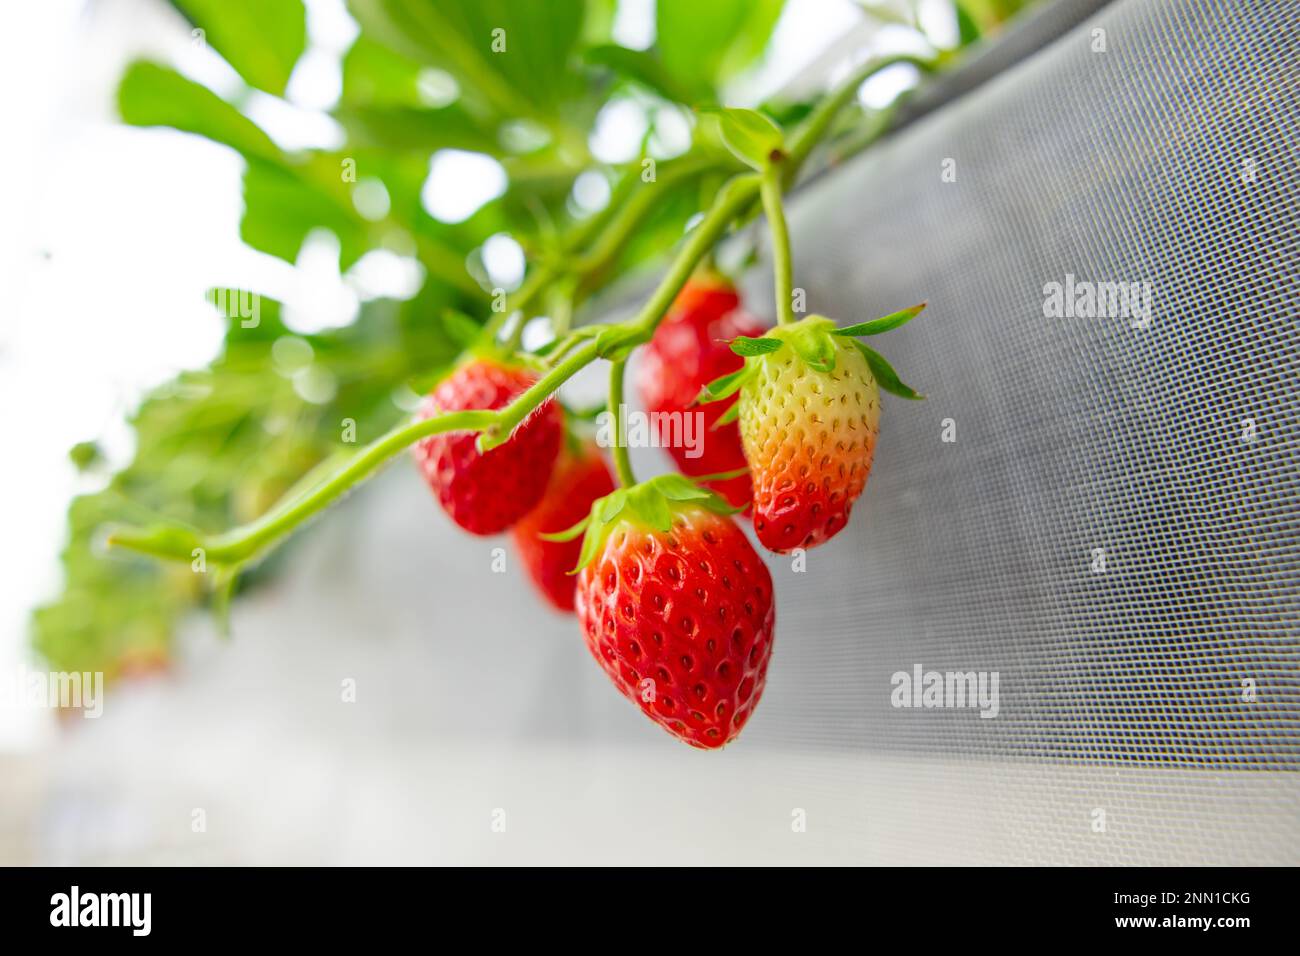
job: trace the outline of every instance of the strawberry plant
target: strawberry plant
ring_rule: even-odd
[[[552,606],[575,611],[590,651],[621,692],[677,738],[708,749],[733,741],[761,696],[773,647],[775,611],[771,577],[733,515],[750,504],[758,541],[775,552],[816,545],[843,529],[871,467],[883,391],[915,399],[882,357],[857,339],[899,325],[919,309],[848,328],[792,313],[793,272],[782,201],[819,144],[867,145],[850,107],[863,81],[900,61],[931,71],[949,60],[952,50],[869,59],[830,93],[801,103],[775,99],[756,109],[717,108],[724,84],[758,58],[782,4],[715,0],[704,17],[697,5],[659,0],[654,47],[638,51],[612,43],[609,4],[577,0],[500,4],[356,0],[348,5],[360,31],[342,59],[340,96],[329,109],[340,143],[289,149],[252,119],[251,99],[291,95],[290,73],[307,46],[303,5],[177,1],[177,6],[239,78],[220,95],[167,63],[138,61],[122,76],[117,99],[126,123],[193,133],[236,151],[243,163],[242,239],[255,249],[291,262],[317,233],[331,234],[344,272],[377,250],[414,259],[423,281],[411,297],[364,299],[354,322],[333,331],[294,333],[277,303],[263,298],[257,322],[230,315],[221,358],[150,395],[136,414],[137,456],[98,492],[73,503],[64,595],[35,614],[37,646],[56,667],[121,672],[134,660],[164,656],[177,617],[210,594],[218,609],[241,587],[274,570],[278,544],[408,448],[449,518],[470,534],[510,532],[532,578]],[[675,457],[684,473],[638,482],[618,440],[612,452],[616,484],[599,452],[567,430],[557,390],[594,361],[610,364],[610,409],[621,403],[627,360],[641,349],[639,384],[650,410],[704,414],[708,429],[702,458]],[[778,326],[766,335],[712,265],[716,246],[761,212],[770,230]],[[459,222],[430,212],[427,190],[439,184],[437,159],[455,150],[489,156],[505,176],[501,191]],[[649,124],[640,154],[612,162],[595,156],[591,131],[603,109],[634,102]],[[668,251],[673,259],[630,319],[602,322],[601,294],[624,276],[648,270]],[[522,278],[500,285],[485,254],[491,240],[508,235],[527,255]],[[652,148],[673,120],[690,129],[690,145],[671,154]],[[608,187],[608,200],[575,210],[575,199],[592,176]],[[525,347],[525,324],[545,316],[548,339]],[[75,460],[95,468],[95,446],[80,445]],[[260,28],[235,29],[236,13]]]

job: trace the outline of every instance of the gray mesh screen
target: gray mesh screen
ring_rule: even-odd
[[[1027,61],[809,188],[795,211],[797,274],[809,291],[810,309],[857,321],[927,297],[932,306],[913,326],[884,340],[886,353],[929,398],[925,403],[887,402],[875,473],[849,535],[810,556],[810,571],[781,594],[787,660],[801,690],[778,726],[809,727],[808,703],[850,719],[823,722],[808,736],[827,746],[1202,767],[1297,768],[1300,695],[1297,430],[1296,182],[1294,89],[1300,8],[1292,2],[1122,3],[1109,7]],[[895,709],[879,689],[916,661],[943,671],[1000,671],[1002,714],[974,722],[966,711]],[[1078,280],[1151,283],[1151,325],[1119,318],[1045,318],[1044,285]],[[790,649],[796,641],[825,651],[811,656]],[[951,442],[941,441],[942,419],[952,419]],[[956,181],[940,179],[947,159]]]

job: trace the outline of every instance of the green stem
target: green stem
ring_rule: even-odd
[[[793,268],[788,228],[784,214],[782,191],[783,164],[775,159],[766,166],[762,175],[761,195],[770,230],[772,243],[774,290],[779,324],[793,324],[796,320],[793,308]]]
[[[504,325],[516,311],[525,310],[538,293],[542,291],[555,276],[547,266],[539,266],[530,272],[521,286],[507,297],[504,308],[498,312],[494,312],[484,325],[491,339],[495,339]]]
[[[755,173],[735,177],[720,190],[711,209],[693,230],[667,273],[646,304],[630,324],[643,336],[640,341],[647,341],[681,289],[691,276],[696,266],[721,238],[739,213],[749,205],[759,191],[760,179]]]
[[[708,171],[719,168],[717,160],[663,163],[655,180],[649,183],[641,183],[606,224],[588,252],[579,259],[575,270],[585,275],[597,274],[610,265],[648,215],[663,203],[668,189]],[[639,168],[628,174],[640,180]]]
[[[746,213],[760,195],[776,198],[777,215],[768,214],[782,238],[773,244],[778,248],[778,302],[782,312],[791,309],[788,235],[780,206],[781,175],[787,185],[818,141],[827,133],[836,112],[851,100],[858,86],[871,74],[897,62],[911,62],[930,70],[931,61],[900,55],[871,63],[817,107],[791,141],[784,161],[774,167],[784,172],[761,177],[753,174],[736,176],[721,189],[708,213],[693,230],[653,294],[633,320],[606,328],[599,336],[587,339],[510,404],[496,411],[459,411],[403,424],[373,442],[326,479],[303,494],[285,500],[256,521],[210,538],[177,523],[149,529],[121,529],[110,537],[110,544],[165,558],[190,561],[194,548],[204,548],[207,559],[218,565],[237,566],[258,556],[416,441],[434,434],[460,430],[481,432],[479,444],[485,449],[502,444],[526,417],[565,382],[597,357],[611,358],[620,368],[617,375],[621,395],[622,363],[630,349],[649,340],[681,288],[736,218]],[[641,218],[655,206],[649,194],[637,204],[637,216],[621,212],[612,218],[598,241],[598,264],[616,254]],[[524,307],[554,275],[542,267],[511,298],[509,312]],[[626,462],[619,466],[620,481],[634,481]]]
[[[622,413],[626,359],[619,359],[611,362],[607,410],[607,414],[612,415],[613,455],[617,476],[621,487],[628,488],[637,483],[631,467],[630,458],[622,428]]]
[[[549,283],[555,277],[553,272],[548,266],[540,266],[529,274],[521,286],[513,293],[508,296],[506,302],[505,314],[508,315],[517,310],[524,310],[532,301]]]
[[[508,405],[493,413],[493,419],[480,429],[475,429],[483,432],[478,441],[482,450],[489,450],[504,443],[529,414],[556,391],[566,381],[596,358],[598,354],[597,342],[593,339],[586,342],[551,369],[540,379]]]
[[[875,74],[898,63],[910,63],[927,72],[933,71],[937,64],[934,59],[907,54],[896,54],[868,61],[836,90],[818,103],[789,142],[786,152],[787,158],[786,183],[787,187],[812,150],[825,136],[838,112],[854,99],[861,84]]]
[[[109,544],[157,556],[189,560],[195,547],[203,548],[207,559],[217,564],[234,564],[251,558],[264,546],[288,533],[357,483],[370,475],[404,448],[430,435],[459,430],[479,430],[489,425],[498,413],[472,410],[448,413],[402,425],[368,445],[329,478],[301,495],[282,502],[256,521],[221,535],[205,539],[188,530],[168,526],[158,529],[141,531],[125,529],[114,532],[109,539]]]

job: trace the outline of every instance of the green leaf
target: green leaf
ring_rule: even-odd
[[[626,506],[628,497],[626,489],[618,489],[602,500],[599,506],[598,518],[601,523],[608,523],[620,514]]]
[[[568,66],[582,32],[585,11],[582,0],[548,0],[539,3],[510,0],[351,0],[349,7],[367,35],[423,66],[434,66],[452,75],[459,83],[462,95],[479,109],[503,118],[527,117],[558,120],[561,104],[578,92],[578,75]]]
[[[659,492],[666,498],[672,501],[687,501],[705,499],[710,496],[710,492],[700,487],[696,481],[679,474],[671,474],[658,477],[656,484]]]
[[[730,405],[715,421],[711,427],[711,430],[718,430],[738,420],[740,404],[738,399]]]
[[[302,0],[172,0],[196,27],[204,30],[204,40],[220,54],[250,85],[277,95],[283,95],[294,67],[304,50],[306,42],[306,13]]]
[[[696,402],[702,404],[726,398],[739,390],[747,378],[754,373],[754,369],[747,365],[736,371],[720,377],[706,384],[702,389]]]
[[[981,35],[980,27],[967,8],[967,4],[961,0],[954,0],[954,4],[959,34],[959,47],[967,47],[980,39]]]
[[[103,464],[105,460],[103,453],[98,443],[93,441],[86,441],[75,444],[69,451],[69,458],[78,470],[83,472],[88,471]]]
[[[914,20],[908,15],[900,12],[888,3],[880,0],[858,0],[858,5],[868,15],[884,24],[900,26],[912,29],[917,28]]]
[[[479,339],[484,330],[482,325],[458,310],[448,308],[441,317],[442,323],[450,338],[463,349],[470,347]]]
[[[927,303],[922,303],[874,320],[834,330],[833,334],[845,337],[869,336],[882,333],[894,329],[906,323],[916,316],[925,308]]]
[[[126,670],[163,667],[178,620],[213,597],[210,585],[223,566],[209,557],[207,574],[194,573],[189,562],[167,565],[124,551],[101,552],[105,529],[115,523],[185,525],[211,533],[255,519],[341,448],[339,422],[352,418],[361,443],[395,425],[406,414],[393,401],[393,391],[416,375],[450,360],[455,353],[435,317],[450,304],[447,289],[431,283],[410,303],[376,300],[364,303],[356,322],[345,328],[298,336],[310,345],[311,365],[339,385],[336,397],[325,405],[309,404],[296,394],[292,381],[277,372],[271,348],[289,333],[280,319],[278,303],[263,296],[258,326],[244,329],[238,321],[228,322],[224,349],[210,367],[187,372],[147,395],[132,418],[134,458],[113,475],[106,489],[76,498],[68,510],[66,543],[61,556],[63,593],[33,613],[33,644],[55,670],[103,671],[110,684]],[[287,555],[276,554],[241,573],[242,589],[258,586],[279,569]],[[182,536],[166,546],[194,545]]]
[[[723,82],[751,65],[764,50],[784,4],[783,0],[658,0],[656,5],[657,49],[664,68],[679,83],[696,92],[696,99],[703,99]]]
[[[229,638],[231,634],[230,617],[231,604],[237,589],[241,567],[236,564],[216,568],[213,577],[213,587],[212,608],[218,634],[223,638]]]
[[[745,357],[756,356],[771,353],[780,349],[784,343],[777,339],[762,337],[755,337],[739,336],[730,343],[730,348],[733,353]]]
[[[587,0],[586,9],[586,16],[583,28],[582,39],[585,44],[592,45],[599,44],[606,41],[610,38],[617,15],[618,0]]]
[[[317,228],[329,229],[340,241],[340,269],[347,269],[369,249],[365,224],[354,211],[343,207],[329,195],[278,164],[250,161],[244,177],[245,212],[240,225],[241,238],[255,248],[291,262],[295,261],[307,234]]]
[[[602,544],[605,536],[602,527],[593,521],[588,527],[584,536],[579,556],[575,567],[566,573],[570,575],[576,575],[591,563]]]
[[[657,484],[641,483],[628,491],[628,502],[634,514],[652,527],[662,532],[670,531],[672,524],[672,517],[667,498],[661,492]]]
[[[559,532],[539,533],[538,537],[543,540],[551,542],[565,542],[575,539],[587,529],[593,520],[590,514],[572,526]]]
[[[634,81],[672,102],[691,104],[697,99],[695,91],[677,81],[675,77],[665,69],[661,61],[653,52],[634,50],[614,44],[603,44],[586,50],[583,57],[591,64],[604,67],[627,79]]]
[[[696,476],[693,480],[700,483],[725,481],[750,474],[750,469],[746,467],[729,471]]]
[[[879,386],[886,391],[897,396],[913,400],[920,400],[925,397],[902,382],[892,367],[882,355],[861,342],[854,340],[853,343],[865,357]]]
[[[117,95],[119,112],[124,122],[138,126],[164,126],[203,136],[233,148],[246,156],[280,160],[281,152],[263,130],[216,94],[165,66],[147,61],[135,61],[127,69],[119,85]]]
[[[724,143],[736,158],[757,170],[763,170],[771,161],[772,155],[784,149],[783,131],[772,120],[758,111],[738,108],[724,108],[707,111],[717,116],[720,134]]]
[[[421,93],[421,72],[424,67],[416,60],[406,56],[378,42],[366,33],[361,33],[345,55],[342,64],[342,88],[340,103],[345,106],[357,106],[427,108],[431,105]]]
[[[810,367],[817,371],[827,373],[832,372],[836,364],[836,346],[827,328],[805,327],[797,330],[790,335],[790,344],[800,358]]]
[[[347,132],[349,146],[386,151],[414,151],[430,153],[443,148],[453,148],[499,155],[502,149],[494,128],[472,117],[458,103],[436,109],[393,106],[339,106],[334,115]]]

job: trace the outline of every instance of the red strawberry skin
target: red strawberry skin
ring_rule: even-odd
[[[714,431],[713,424],[726,411],[728,403],[721,402],[692,406],[705,384],[741,368],[744,360],[730,350],[728,342],[738,336],[760,336],[765,331],[756,320],[739,310],[739,297],[733,286],[718,276],[689,281],[643,351],[639,364],[638,385],[647,413],[703,414],[702,455],[689,459],[686,447],[672,446],[668,448],[681,472],[694,477],[745,469],[746,463],[738,426],[732,422]],[[751,497],[750,477],[744,475],[724,481],[706,483],[738,508],[748,504]],[[668,444],[669,421],[660,418],[660,443]]]
[[[775,612],[770,574],[733,519],[698,508],[682,507],[674,513],[671,532],[660,532],[632,520],[619,521],[608,533],[602,552],[578,575],[575,605],[589,650],[621,691],[649,717],[678,739],[700,749],[718,749],[736,738],[751,715],[763,691],[773,644]]]
[[[415,444],[413,454],[427,481],[447,514],[463,529],[478,536],[501,533],[529,512],[543,496],[563,438],[562,410],[549,398],[530,414],[505,443],[484,453],[478,452],[476,432],[453,432],[431,436]],[[490,359],[475,358],[460,366],[453,374],[441,382],[425,400],[417,414],[422,419],[439,413],[463,410],[495,410],[507,405],[537,380],[527,369],[511,367]]]
[[[615,486],[608,466],[595,443],[586,443],[575,450],[567,447],[562,450],[552,473],[548,488],[540,503],[512,528],[512,537],[518,553],[530,577],[547,601],[559,611],[573,612],[577,576],[570,573],[578,564],[582,542],[581,538],[562,542],[541,540],[539,534],[558,532],[570,528],[588,515],[593,502],[613,491]]]

